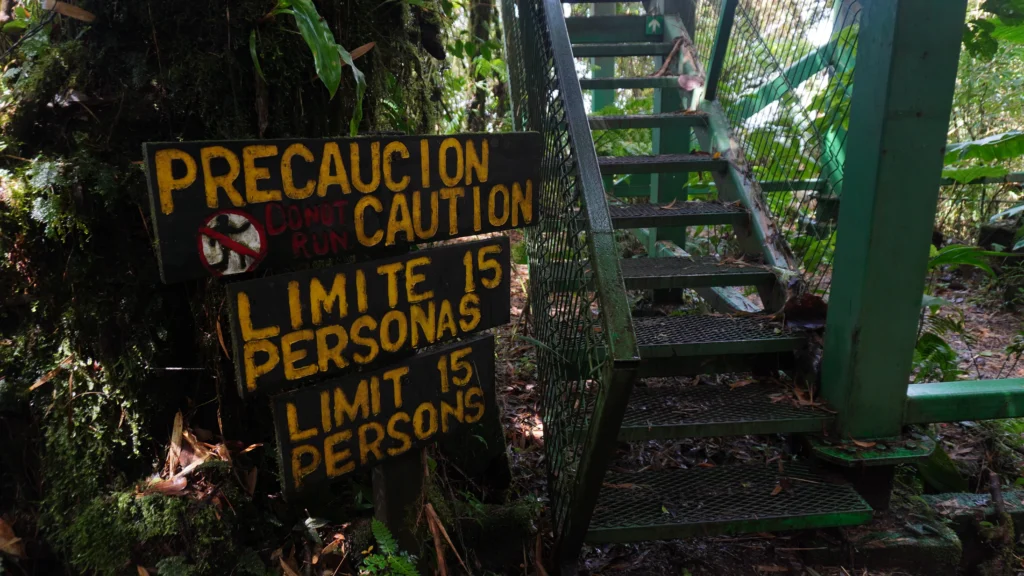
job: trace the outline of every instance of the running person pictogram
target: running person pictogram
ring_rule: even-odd
[[[251,215],[235,210],[226,210],[213,215],[200,228],[197,236],[200,259],[205,267],[215,276],[238,274],[254,270],[266,254],[267,246],[266,236],[262,226]]]

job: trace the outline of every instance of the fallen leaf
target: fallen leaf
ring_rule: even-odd
[[[714,152],[712,156],[713,159],[719,159],[722,157],[722,153],[720,152]]]
[[[370,42],[356,48],[350,52],[350,56],[353,61],[359,58],[367,53],[375,47],[375,42]],[[342,61],[342,68],[348,64]]]
[[[607,488],[620,489],[634,489],[638,487],[636,484],[628,483],[614,484],[616,483],[604,483],[603,486]]]
[[[756,566],[757,571],[768,573],[777,573],[790,572],[790,569],[782,566],[774,565],[760,565]]]
[[[676,203],[677,203],[678,199],[674,199],[668,204],[660,207],[660,209],[666,209],[664,210],[673,209]]]
[[[166,466],[168,475],[173,475],[177,466],[181,452],[182,447],[183,427],[183,418],[182,414],[179,410],[175,416],[173,423],[170,445]]]
[[[287,562],[283,557],[278,560],[283,571],[284,576],[300,576],[298,570],[297,566],[293,566],[295,561],[293,559],[289,559]]]
[[[749,385],[750,384],[755,382],[755,380],[751,379],[743,380],[731,383],[728,385],[730,389],[734,389]]]
[[[187,478],[184,476],[178,476],[173,478],[156,482],[147,487],[145,491],[148,493],[158,493],[171,496],[180,495],[187,486]]]
[[[861,441],[851,438],[852,443],[861,448],[870,448],[874,447],[878,443],[871,441]]]
[[[136,566],[138,576],[150,576],[150,572],[144,567],[139,565]]]
[[[216,330],[218,341],[223,352],[226,358],[230,361],[231,357],[225,344],[223,333],[219,319],[216,323]]]
[[[48,372],[39,378],[29,387],[29,392],[36,389],[50,381],[57,373],[71,365],[74,356],[68,356],[59,363],[58,366]]]
[[[698,467],[705,468],[713,468],[717,466],[713,463],[707,462],[702,462],[697,464]]]
[[[20,538],[16,537],[12,527],[0,517],[0,552],[11,556],[20,558],[25,556],[24,548]]]
[[[776,496],[783,491],[783,486],[782,488],[781,484],[777,484],[771,493],[771,496]]]

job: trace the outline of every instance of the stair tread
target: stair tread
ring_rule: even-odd
[[[743,207],[732,204],[710,201],[690,201],[680,202],[676,201],[668,204],[613,204],[608,207],[615,228],[621,229],[626,228],[686,226],[704,225],[727,225],[742,224],[748,220],[749,214]]]
[[[605,129],[628,128],[667,127],[679,124],[693,126],[705,125],[708,117],[706,113],[659,113],[655,114],[588,116],[590,128],[597,130]]]
[[[766,317],[746,316],[740,317],[694,314],[679,316],[640,317],[633,319],[634,331],[642,359],[684,356],[701,356],[788,352],[797,349],[804,341],[803,337],[778,326]]]
[[[834,419],[832,414],[819,408],[797,406],[785,396],[780,400],[772,395],[788,393],[781,385],[757,382],[733,388],[724,385],[702,384],[687,386],[635,386],[629,400],[619,437],[620,441],[637,441],[691,437],[726,436],[802,432],[819,432],[825,424]]]
[[[667,76],[621,77],[599,78],[582,78],[579,80],[581,88],[585,90],[596,89],[635,89],[658,88],[679,88],[678,80],[678,76],[665,75]]]
[[[602,156],[598,157],[599,166],[602,174],[649,173],[657,173],[669,171],[724,171],[728,166],[728,161],[721,158],[714,158],[708,154],[660,154],[658,155],[626,156]]]
[[[624,279],[630,280],[682,276],[753,276],[773,278],[774,276],[769,268],[763,265],[746,263],[737,261],[721,261],[711,255],[697,258],[675,257],[651,258],[628,258],[620,260],[620,267]]]
[[[791,462],[783,465],[782,475],[777,466],[743,465],[706,468],[649,470],[642,472],[607,472],[587,534],[588,542],[619,542],[690,537],[695,535],[750,533],[788,529],[852,525],[871,521],[871,507],[848,485],[815,473],[805,465]],[[775,492],[782,476],[798,480],[786,482],[781,492]]]
[[[619,43],[575,43],[571,46],[574,57],[628,56],[661,55],[667,55],[673,50],[674,42],[621,42]]]

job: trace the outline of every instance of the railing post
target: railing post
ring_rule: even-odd
[[[717,97],[717,91],[723,70],[739,0],[722,0],[721,14],[708,68],[704,99],[714,101]]]
[[[838,412],[839,437],[882,437],[900,434],[920,310],[947,131],[951,108],[967,0],[865,0],[861,21],[848,144],[844,199],[840,208],[840,226],[826,329],[822,376],[822,394]]]

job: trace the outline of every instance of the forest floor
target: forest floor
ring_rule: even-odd
[[[855,556],[839,566],[837,555],[823,552],[870,532],[888,530],[898,533],[918,515],[904,504],[914,500],[923,488],[914,482],[915,471],[908,466],[898,476],[893,508],[864,527],[771,534],[765,533],[735,537],[724,536],[662,542],[585,546],[580,563],[581,574],[593,576],[664,575],[690,576],[707,575],[740,576],[774,574],[805,574],[809,576],[867,576],[929,574],[896,567],[866,570]],[[519,265],[513,273],[512,322],[498,334],[512,344],[499,352],[499,374],[503,364],[506,377],[499,380],[498,395],[509,445],[515,490],[547,503],[543,428],[539,414],[541,388],[536,379],[532,346],[519,336],[527,330],[526,266]],[[787,461],[793,457],[781,436],[730,438],[706,438],[619,445],[612,467],[710,467],[748,461]],[[964,308],[966,328],[977,337],[973,347],[958,339],[954,344],[970,377],[995,378],[1002,370],[1002,377],[1024,375],[1024,365],[1011,367],[1002,351],[1021,327],[1020,315],[968,298],[977,288],[953,286],[958,289],[942,288],[939,295]],[[982,480],[990,469],[1013,481],[1024,464],[1024,453],[1005,449],[1007,442],[993,442],[994,436],[1014,435],[1019,446],[1021,433],[973,423],[940,424],[936,429],[937,437],[973,490],[985,485]],[[550,552],[552,540],[546,509],[540,519],[545,555]],[[544,574],[535,566],[522,565],[522,574]],[[722,384],[750,375],[724,375]],[[690,385],[694,379],[678,378],[674,385]]]

